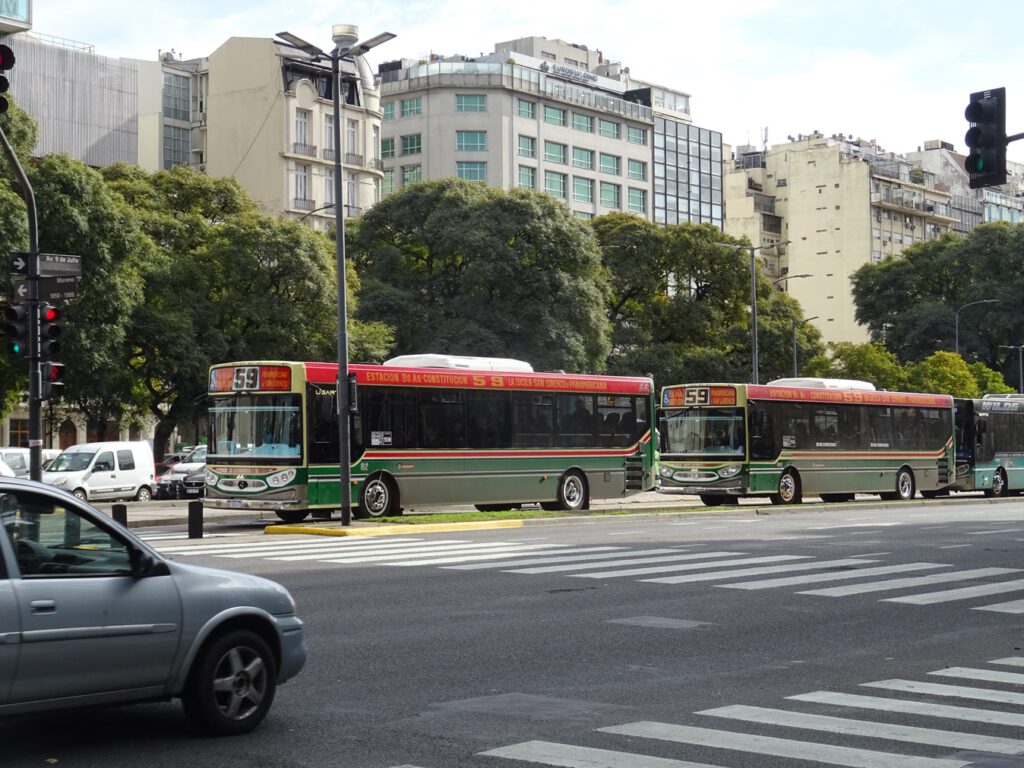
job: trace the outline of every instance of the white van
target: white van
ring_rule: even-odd
[[[52,462],[42,476],[42,481],[70,492],[81,499],[92,501],[106,499],[132,499],[147,501],[152,498],[155,470],[152,449],[147,441],[113,441],[81,444],[68,447]]]

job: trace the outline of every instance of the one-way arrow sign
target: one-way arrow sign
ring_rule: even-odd
[[[15,274],[28,274],[28,261],[27,254],[13,252],[11,255],[11,272]]]

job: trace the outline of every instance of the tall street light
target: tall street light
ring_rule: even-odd
[[[746,250],[749,254],[750,276],[751,312],[752,369],[751,384],[759,384],[758,333],[757,296],[756,265],[756,252],[765,249],[772,249],[789,244],[790,240],[759,246],[723,243],[721,244],[738,250]]]
[[[1004,349],[1016,349],[1018,352],[1018,393],[1024,394],[1024,345],[999,345],[999,348]]]
[[[792,349],[793,377],[795,378],[799,376],[798,369],[798,355],[797,332],[798,328],[807,323],[818,318],[820,316],[813,316],[799,321],[794,319],[793,324],[793,344]]]
[[[998,303],[998,299],[982,299],[964,304],[956,310],[955,321],[955,352],[959,357],[959,320],[960,312],[964,309],[971,306],[981,304]]]
[[[342,87],[340,63],[343,59],[362,55],[371,49],[394,38],[396,34],[385,32],[361,42],[348,43],[350,39],[357,38],[357,28],[347,25],[335,25],[331,32],[336,45],[330,54],[287,31],[276,36],[310,56],[313,61],[330,60],[332,76],[334,167],[333,192],[335,204],[338,338],[337,343],[338,368],[337,381],[337,398],[339,433],[339,490],[342,526],[351,525],[351,470],[349,409],[349,369],[347,331],[346,260],[342,168],[341,119]]]

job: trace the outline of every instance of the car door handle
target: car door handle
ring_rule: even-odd
[[[34,600],[30,602],[31,612],[34,614],[55,613],[56,609],[56,604],[55,600]]]

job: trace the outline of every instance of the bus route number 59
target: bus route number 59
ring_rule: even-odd
[[[684,405],[689,406],[705,406],[710,405],[710,388],[706,387],[697,387],[695,388],[687,388],[685,392]]]

